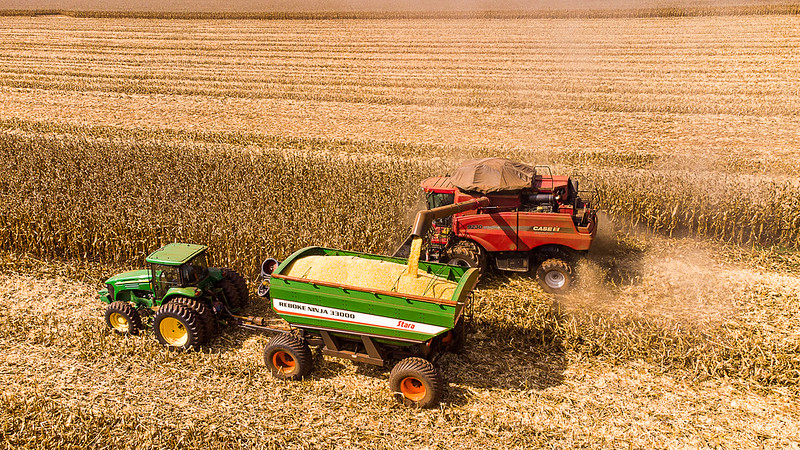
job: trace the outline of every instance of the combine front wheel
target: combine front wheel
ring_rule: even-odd
[[[389,379],[390,389],[400,397],[404,404],[424,408],[435,406],[439,402],[443,392],[443,383],[439,374],[432,363],[424,359],[416,357],[402,359],[392,370]]]
[[[571,287],[573,276],[572,269],[566,261],[556,258],[551,258],[543,262],[538,269],[536,275],[539,282],[543,290],[550,293],[557,294],[562,294],[567,292]]]
[[[448,250],[446,254],[446,258],[447,264],[452,265],[471,268],[479,268],[482,272],[485,267],[485,258],[480,248],[476,245],[469,242],[462,242],[464,241],[458,243]]]

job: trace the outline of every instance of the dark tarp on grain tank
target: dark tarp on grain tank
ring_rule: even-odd
[[[463,191],[476,192],[486,194],[494,192],[517,191],[532,187],[535,176],[535,168],[525,164],[502,158],[484,158],[464,162],[450,177],[451,182]]]

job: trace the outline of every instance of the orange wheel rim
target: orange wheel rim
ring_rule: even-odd
[[[296,361],[287,353],[283,351],[279,351],[274,353],[272,359],[274,367],[283,373],[289,373],[293,371],[296,365]]]
[[[442,339],[442,343],[446,343],[444,344],[450,343],[453,339],[453,335],[452,331],[448,331],[448,332]]]
[[[413,401],[418,401],[422,400],[425,396],[427,391],[425,386],[422,381],[414,377],[408,377],[403,379],[400,385],[401,393],[407,398]]]

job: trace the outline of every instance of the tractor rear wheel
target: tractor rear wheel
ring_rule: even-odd
[[[390,374],[389,381],[391,389],[405,405],[423,408],[434,406],[439,402],[443,394],[443,381],[432,363],[422,358],[410,357],[402,360],[394,366]]]
[[[199,316],[193,309],[181,304],[171,302],[162,305],[155,314],[153,325],[154,333],[158,342],[172,350],[176,350],[197,349],[204,339],[202,322]]]
[[[121,301],[116,301],[108,305],[105,314],[105,320],[107,325],[118,334],[125,335],[136,335],[142,327],[141,317],[133,306],[129,303]]]
[[[226,268],[222,268],[223,276],[229,280],[238,293],[240,302],[238,307],[243,308],[249,305],[249,293],[245,279],[239,273],[232,269]]]
[[[265,365],[270,368],[273,375],[278,378],[285,379],[299,380],[310,373],[313,367],[313,361],[311,352],[307,343],[300,339],[288,333],[282,333],[273,337],[265,347],[264,354]]]
[[[203,326],[203,330],[204,342],[212,338],[216,333],[217,326],[216,323],[216,319],[210,307],[203,302],[197,299],[186,297],[173,297],[169,302],[186,306],[194,311],[198,315]]]
[[[544,261],[537,270],[536,275],[538,281],[543,290],[549,293],[558,294],[566,293],[570,289],[573,279],[573,272],[571,266],[564,260],[557,258],[552,258]]]
[[[234,284],[231,279],[227,278],[223,278],[218,285],[222,290],[228,307],[234,310],[239,310],[244,307],[243,303],[240,296],[239,291]]]

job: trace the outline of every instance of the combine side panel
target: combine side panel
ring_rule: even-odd
[[[544,245],[552,244],[563,245],[579,251],[590,249],[593,237],[593,233],[582,233],[577,230],[571,216],[557,213],[538,213],[536,214],[520,214],[519,225],[519,236],[520,250],[525,251]]]

